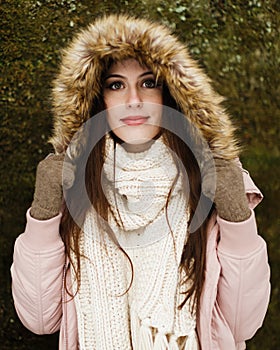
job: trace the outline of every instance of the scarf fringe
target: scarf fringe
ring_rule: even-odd
[[[161,332],[157,332],[156,336],[155,337],[154,345],[153,350],[164,350],[169,349],[169,347],[167,339],[165,334]]]
[[[142,324],[139,331],[139,344],[138,349],[145,350],[152,350],[153,348],[153,337],[151,328],[147,325],[146,324]]]
[[[172,350],[179,350],[179,347],[177,342],[178,338],[174,335],[173,334],[170,338],[169,344],[169,348],[167,349]]]
[[[164,333],[157,331],[153,340],[152,328],[144,323],[141,326],[139,332],[139,343],[137,347],[140,350],[180,350],[178,343],[178,337],[174,335],[171,336],[169,341]],[[195,332],[192,332],[187,338],[184,348],[184,350],[199,350],[197,337]]]
[[[188,337],[184,348],[184,350],[199,350],[198,344],[198,340],[196,334],[196,332],[191,333]]]

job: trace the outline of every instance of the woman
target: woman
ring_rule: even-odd
[[[60,349],[245,349],[245,341],[252,337],[263,321],[269,300],[269,269],[265,242],[257,233],[253,208],[260,202],[262,195],[238,161],[238,149],[233,135],[234,128],[220,104],[222,100],[211,88],[208,79],[189,56],[184,46],[163,26],[134,18],[113,15],[99,20],[80,33],[65,51],[60,73],[55,81],[53,92],[55,121],[54,134],[51,140],[56,152],[38,165],[34,200],[27,216],[26,231],[16,239],[12,272],[14,301],[19,316],[26,327],[38,334],[52,333],[60,330]]]

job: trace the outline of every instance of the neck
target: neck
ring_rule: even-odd
[[[161,135],[161,133],[158,134],[155,138],[147,140],[143,140],[143,142],[142,143],[139,139],[139,143],[128,143],[124,141],[119,138],[113,133],[111,133],[112,138],[123,147],[124,150],[129,153],[139,153],[147,151],[153,144]]]
[[[129,153],[138,153],[143,152],[149,149],[154,142],[155,140],[154,141],[153,139],[146,142],[137,144],[123,143],[120,145]]]

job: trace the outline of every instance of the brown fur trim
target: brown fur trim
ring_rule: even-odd
[[[166,82],[172,95],[184,114],[201,132],[215,155],[227,159],[235,158],[238,154],[238,149],[234,134],[234,128],[228,116],[221,105],[223,98],[213,91],[209,79],[198,65],[190,56],[185,46],[162,25],[123,15],[112,15],[99,19],[78,34],[63,54],[60,72],[54,82],[53,93],[54,129],[53,136],[50,141],[58,153],[64,152],[74,134],[84,122],[88,120],[94,110],[93,101],[100,95],[101,85],[101,75],[109,59],[118,60],[129,58],[135,58],[150,68],[158,76],[162,77]]]

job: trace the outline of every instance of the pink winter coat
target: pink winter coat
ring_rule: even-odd
[[[227,222],[218,217],[213,217],[212,225],[208,233],[207,263],[205,284],[201,299],[201,308],[197,328],[202,350],[237,350],[245,349],[245,340],[250,339],[261,326],[268,306],[270,291],[270,271],[268,263],[266,245],[264,241],[258,234],[253,209],[252,214],[248,220],[238,223]],[[18,315],[22,322],[28,329],[37,334],[49,334],[60,330],[59,350],[78,350],[78,338],[75,305],[64,289],[64,278],[69,282],[69,275],[65,273],[66,269],[64,245],[59,234],[60,215],[49,220],[43,221],[34,220],[27,211],[27,222],[25,232],[18,237],[15,243],[13,264],[11,268],[12,278],[12,289],[15,305]],[[251,210],[260,202],[262,195],[252,181],[248,173],[244,170],[244,182]]]

